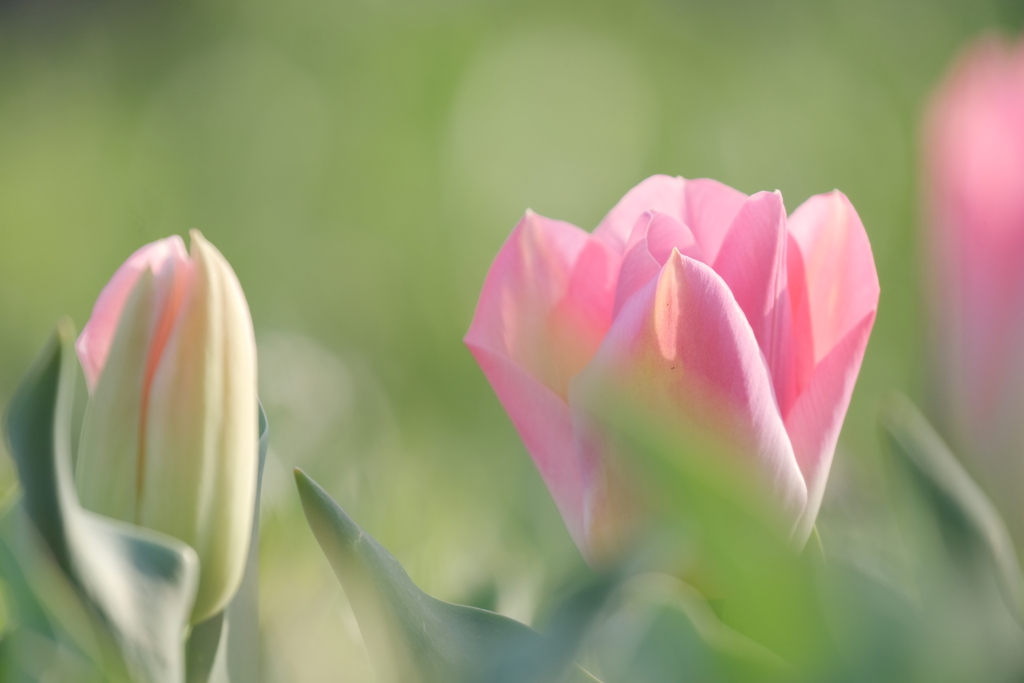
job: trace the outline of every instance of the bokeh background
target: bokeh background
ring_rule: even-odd
[[[261,397],[272,425],[261,528],[261,677],[267,681],[371,681],[371,672],[347,601],[303,520],[289,472],[301,465],[398,558],[423,589],[444,599],[487,607],[530,622],[540,604],[582,563],[514,430],[461,341],[490,261],[526,207],[591,229],[630,187],[652,173],[715,178],[748,192],[780,188],[790,212],[810,195],[838,188],[850,197],[870,234],[883,291],[877,322],[841,439],[819,526],[834,545],[886,563],[883,537],[890,532],[881,493],[876,412],[880,396],[895,387],[928,404],[918,254],[919,119],[929,91],[963,43],[984,30],[1019,31],[1024,3],[1007,0],[838,0],[809,2],[628,0],[292,0],[116,1],[0,0],[0,408],[61,314],[84,325],[97,293],[124,258],[144,242],[197,227],[228,256],[246,290],[259,340]],[[12,489],[15,473],[0,450],[0,494]]]

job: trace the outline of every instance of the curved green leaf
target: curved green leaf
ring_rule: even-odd
[[[192,548],[171,537],[90,513],[79,506],[71,474],[71,412],[76,363],[72,346],[74,335],[69,321],[62,321],[31,367],[11,401],[5,419],[5,430],[23,489],[21,506],[56,563],[115,640],[126,668],[134,680],[150,683],[179,683],[185,678],[184,640],[198,579],[198,561]]]
[[[585,630],[611,590],[610,582],[600,582],[574,597],[552,615],[550,633],[542,635],[522,623],[485,610],[442,602],[422,592],[390,553],[360,528],[329,495],[302,471],[294,471],[305,514],[313,532],[343,586],[357,618],[369,655],[380,680],[427,683],[520,683],[563,680],[592,681],[596,679],[571,663]]]
[[[999,588],[1014,617],[1024,625],[1024,584],[1016,550],[1004,521],[995,507],[927,420],[908,398],[894,393],[882,411],[880,421],[893,449],[909,465],[917,480],[936,504],[941,519],[972,536],[989,557]]]

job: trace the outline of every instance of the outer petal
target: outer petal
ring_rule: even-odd
[[[808,199],[790,218],[789,288],[794,320],[794,353],[799,397],[787,417],[787,426],[798,461],[808,485],[809,501],[807,513],[801,523],[801,533],[809,533],[818,509],[836,444],[866,347],[877,309],[879,285],[869,241],[857,213],[842,192],[835,191]]]
[[[256,356],[252,322],[241,286],[224,257],[196,231],[191,231],[194,274],[181,311],[153,377],[144,435],[145,451],[139,509],[139,523],[183,540],[195,549],[200,559],[201,578],[192,618],[195,624],[222,609],[241,581],[251,530],[258,462],[257,443]]]
[[[582,545],[582,479],[573,447],[566,401],[569,381],[593,356],[610,323],[620,256],[601,239],[568,224],[527,213],[500,251],[490,269],[465,341],[505,408],[537,466],[577,544]]]
[[[573,541],[585,553],[586,541],[584,533],[583,490],[583,478],[579,460],[576,456],[572,434],[568,406],[563,398],[554,393],[506,355],[466,341],[467,345],[486,376],[517,431],[551,495]]]
[[[760,192],[748,198],[736,216],[714,263],[714,269],[726,283],[744,312],[770,368],[775,392],[782,415],[786,414],[795,397],[792,375],[791,350],[792,321],[787,286],[787,247],[786,216],[781,193]]]
[[[787,224],[793,245],[788,254],[788,277],[794,329],[794,346],[800,352],[795,360],[799,390],[806,386],[818,363],[869,313],[878,310],[879,284],[870,244],[861,220],[845,195],[837,190],[830,193],[811,197],[793,213]]]
[[[138,471],[143,390],[150,342],[155,326],[156,292],[153,273],[145,268],[140,274],[124,306],[110,350],[111,360],[94,389],[86,408],[76,464],[76,486],[81,504],[93,512],[131,523],[137,523]]]
[[[796,402],[786,419],[786,428],[808,489],[808,502],[795,536],[801,544],[808,538],[819,510],[839,435],[849,404],[876,313],[871,312],[819,363],[810,384]]]
[[[95,512],[131,523],[139,523],[138,498],[142,486],[141,467],[146,452],[141,441],[144,435],[143,418],[147,410],[150,384],[164,345],[177,316],[183,293],[192,275],[191,262],[178,260],[174,245],[180,238],[174,237],[155,243],[161,249],[151,250],[150,255],[170,252],[171,256],[142,266],[127,297],[117,312],[115,329],[102,369],[91,391],[92,395],[86,409],[76,468],[76,483],[82,505]],[[79,348],[95,339],[84,332],[79,339]]]
[[[101,292],[94,306],[91,317],[83,329],[76,343],[76,347],[90,393],[95,388],[113,342],[121,312],[140,275],[145,270],[162,271],[169,262],[175,262],[179,265],[187,265],[188,257],[184,244],[179,236],[175,235],[145,245],[132,254],[116,272]]]
[[[807,491],[772,393],[771,381],[752,329],[724,281],[709,266],[674,252],[657,278],[627,302],[613,324],[593,362],[574,380],[570,399],[582,455],[592,468],[591,477],[599,479],[603,455],[597,451],[602,440],[588,436],[587,407],[594,392],[610,383],[622,387],[648,407],[679,419],[722,425],[729,431],[742,451],[751,454],[752,465],[777,498],[784,516],[794,528],[806,504]],[[601,520],[601,511],[590,505],[591,519]],[[588,536],[600,535],[601,530],[592,524]]]

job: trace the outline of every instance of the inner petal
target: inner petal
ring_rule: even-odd
[[[702,251],[689,227],[671,216],[657,212],[653,212],[647,228],[647,249],[659,265],[665,265],[672,253],[673,249],[679,250],[680,254],[704,262]]]
[[[614,308],[615,315],[630,297],[659,274],[661,268],[668,260],[674,248],[682,254],[703,262],[703,253],[689,227],[672,216],[654,211],[647,211],[637,221],[630,236],[619,275]]]

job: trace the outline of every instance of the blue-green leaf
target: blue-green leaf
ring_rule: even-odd
[[[228,629],[224,610],[194,627],[186,645],[186,683],[224,683],[229,681],[226,662],[227,640]]]
[[[571,662],[589,623],[610,592],[611,582],[603,581],[593,584],[553,613],[549,633],[543,635],[521,623],[486,610],[442,602],[420,591],[395,558],[374,539],[360,528],[328,494],[305,474],[296,469],[295,476],[305,514],[313,532],[343,586],[351,604],[379,680],[427,683],[519,683],[566,680],[589,681],[597,680]]]
[[[185,678],[184,641],[198,579],[198,563],[194,551],[183,542],[155,532],[96,515],[80,507],[72,482],[71,465],[71,412],[77,363],[72,346],[74,335],[69,321],[62,321],[28,372],[11,401],[5,419],[5,429],[22,487],[21,508],[40,536],[49,554],[97,619],[111,635],[132,679],[148,683],[179,683]]]

